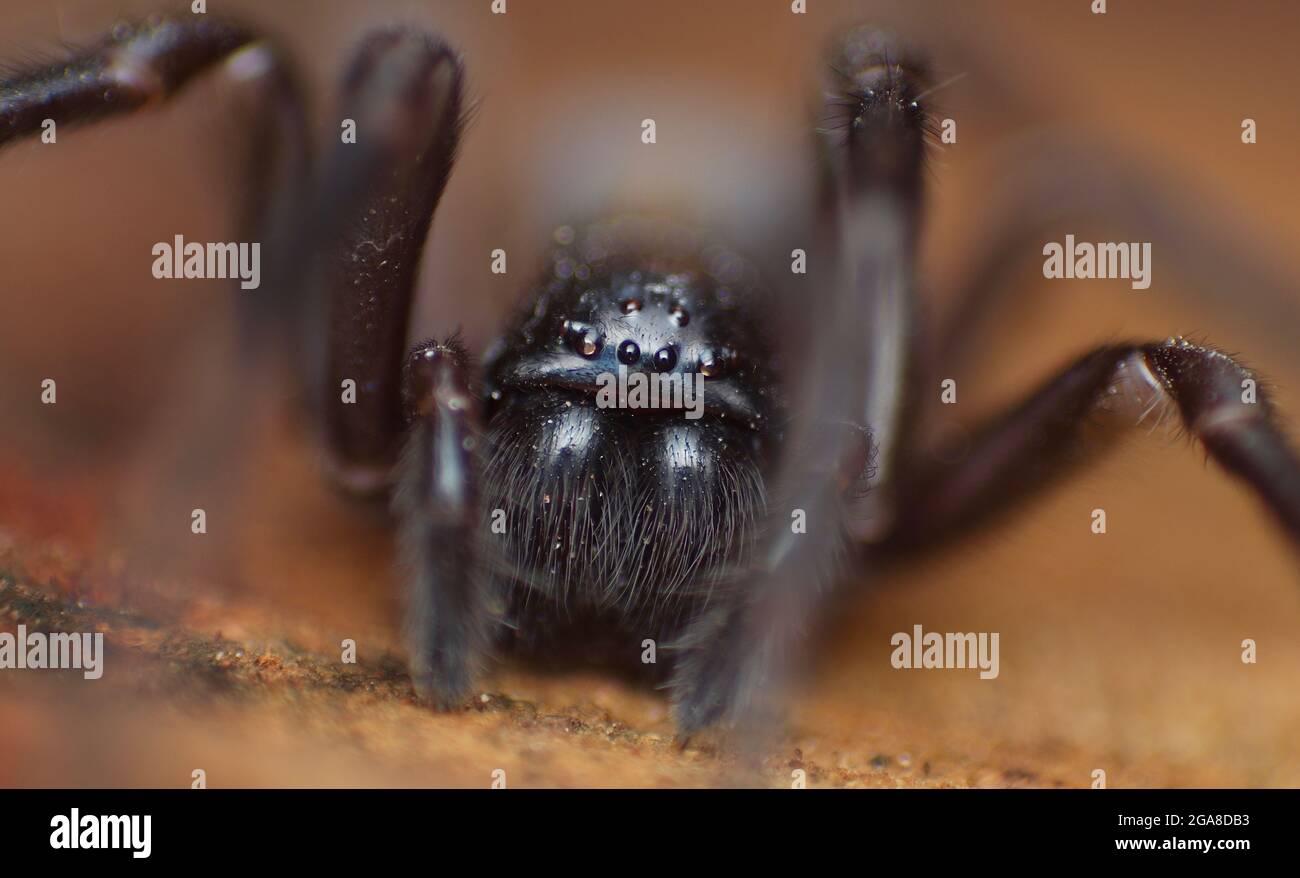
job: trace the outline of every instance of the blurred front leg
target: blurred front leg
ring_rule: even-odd
[[[763,693],[778,687],[794,663],[803,637],[817,622],[818,611],[839,574],[849,534],[850,508],[856,501],[873,499],[884,484],[904,422],[902,389],[910,353],[914,241],[919,203],[926,120],[916,96],[924,89],[922,66],[876,32],[860,28],[845,36],[831,65],[836,77],[827,106],[825,163],[828,169],[826,226],[838,247],[833,282],[818,285],[807,301],[812,342],[799,352],[809,364],[791,396],[793,404],[779,467],[769,482],[768,509],[762,538],[753,551],[753,568],[740,574],[726,599],[685,632],[674,691],[678,726],[686,734],[712,723],[741,724],[758,715]],[[864,484],[865,498],[854,490]]]

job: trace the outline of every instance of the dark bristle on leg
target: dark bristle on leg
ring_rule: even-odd
[[[480,464],[477,450],[481,434],[477,402],[471,391],[468,358],[455,337],[443,343],[427,342],[417,345],[407,358],[403,383],[404,398],[411,426],[398,468],[398,487],[392,506],[400,519],[399,548],[409,587],[407,598],[407,639],[412,679],[418,694],[441,708],[453,707],[471,686],[489,642],[490,615],[477,552],[480,522],[478,504]]]
[[[328,312],[326,386],[322,388],[326,437],[337,482],[361,494],[383,491],[398,450],[403,424],[401,404],[402,361],[420,258],[436,207],[450,174],[462,122],[461,65],[450,49],[429,36],[402,28],[371,33],[364,41],[344,79],[342,116],[356,122],[356,143],[339,142],[325,164],[323,180],[311,214],[305,221],[306,243],[321,259],[319,283]],[[343,384],[355,381],[355,403],[343,402]]]
[[[965,453],[943,452],[935,456],[944,462],[915,466],[900,478],[897,511],[885,547],[913,550],[992,518],[992,514],[1066,471],[1064,465],[1081,459],[1098,447],[1082,440],[1092,413],[1133,393],[1149,412],[1167,401],[1176,405],[1186,430],[1203,444],[1213,459],[1252,488],[1282,525],[1293,542],[1300,547],[1300,463],[1251,373],[1225,354],[1180,339],[1160,343],[1105,346],[1081,358],[1013,410],[976,432]]]

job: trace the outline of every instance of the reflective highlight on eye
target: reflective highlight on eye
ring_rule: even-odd
[[[603,345],[603,340],[595,329],[582,323],[566,320],[564,324],[564,337],[566,342],[573,351],[586,358],[592,358],[598,355]]]
[[[620,343],[617,353],[617,357],[620,362],[626,365],[631,365],[637,362],[640,357],[640,350],[638,345],[633,341],[629,339]]]

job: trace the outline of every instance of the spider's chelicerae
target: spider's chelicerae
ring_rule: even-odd
[[[748,716],[790,662],[800,639],[848,563],[878,568],[890,558],[931,545],[1054,476],[1076,453],[1083,426],[1097,411],[1170,407],[1219,464],[1256,491],[1293,540],[1300,541],[1300,467],[1246,370],[1224,354],[1184,341],[1109,344],[1084,354],[1011,411],[989,419],[961,449],[921,455],[913,442],[925,413],[911,401],[939,386],[944,346],[916,344],[913,267],[929,120],[927,71],[911,52],[868,28],[850,31],[837,41],[820,122],[819,255],[795,288],[697,231],[658,221],[624,218],[561,231],[545,273],[478,369],[455,337],[407,346],[407,327],[419,259],[462,133],[462,63],[441,41],[410,29],[384,29],[365,38],[343,81],[343,115],[356,122],[356,141],[337,143],[312,178],[297,85],[280,53],[247,28],[206,16],[179,16],[117,27],[103,42],[62,62],[6,75],[0,83],[0,144],[40,132],[46,119],[73,125],[129,111],[175,93],[197,76],[220,65],[258,97],[245,208],[248,239],[263,241],[270,299],[302,305],[256,319],[325,313],[318,398],[331,476],[354,493],[392,493],[407,581],[410,664],[415,688],[441,707],[459,702],[492,652],[507,645],[545,651],[569,638],[612,632],[626,662],[639,662],[647,638],[665,649],[678,725],[684,732]],[[662,376],[678,389],[702,388],[696,409],[611,404],[601,391],[611,377]],[[970,313],[990,291],[977,285],[957,313]]]

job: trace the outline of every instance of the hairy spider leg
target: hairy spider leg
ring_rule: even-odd
[[[1300,546],[1300,461],[1283,433],[1271,405],[1252,373],[1223,353],[1177,338],[1161,343],[1108,345],[1083,356],[1014,408],[978,429],[965,450],[947,449],[926,466],[915,466],[901,477],[893,530],[882,543],[885,549],[916,550],[980,522],[1066,471],[1066,466],[1102,446],[1084,441],[1094,411],[1117,405],[1130,411],[1136,401],[1146,414],[1172,401],[1185,427],[1229,473],[1244,481],[1261,499],[1295,545]]]

